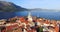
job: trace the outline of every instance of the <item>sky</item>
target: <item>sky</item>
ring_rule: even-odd
[[[60,10],[60,0],[1,0],[4,1],[13,2],[15,4],[22,7],[30,9],[38,8],[47,9],[56,9]]]

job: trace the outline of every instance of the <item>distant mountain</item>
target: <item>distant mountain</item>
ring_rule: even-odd
[[[43,9],[39,8],[31,9],[27,9],[20,6],[16,5],[13,3],[4,1],[0,1],[0,12],[11,12],[22,11],[35,11],[46,12],[56,12],[60,11],[60,10],[56,10],[50,9]]]
[[[60,10],[48,9],[36,8],[32,9],[28,9],[31,11],[35,11],[46,12],[59,12]]]
[[[23,8],[14,4],[14,3],[2,1],[0,1],[0,12],[12,12],[21,11],[28,10],[25,8]]]

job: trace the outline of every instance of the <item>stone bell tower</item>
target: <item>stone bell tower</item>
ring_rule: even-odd
[[[30,12],[29,11],[28,17],[28,21],[32,21],[33,20]]]

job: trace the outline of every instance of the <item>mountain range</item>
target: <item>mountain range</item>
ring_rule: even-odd
[[[32,9],[28,9],[31,11],[35,11],[46,12],[59,12],[60,10],[52,9],[45,9],[39,8],[36,8]]]
[[[23,11],[38,11],[42,12],[40,11],[45,12],[55,12],[60,11],[60,10],[56,10],[50,9],[41,9],[41,8],[29,9],[24,8],[13,3],[12,2],[0,1],[0,12],[12,12]]]

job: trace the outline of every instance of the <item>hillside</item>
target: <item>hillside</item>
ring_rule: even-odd
[[[0,12],[12,12],[21,11],[28,10],[25,8],[23,8],[14,4],[14,3],[2,1],[0,1]]]

